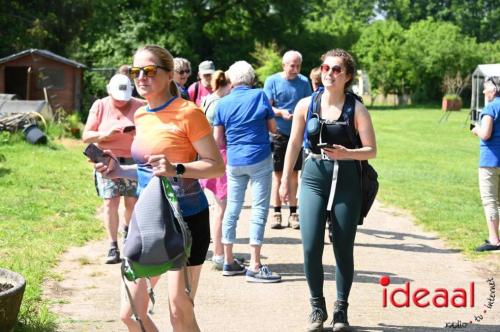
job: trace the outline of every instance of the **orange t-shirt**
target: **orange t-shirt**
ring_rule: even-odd
[[[194,161],[197,155],[192,143],[208,135],[211,135],[211,128],[203,112],[192,102],[190,102],[178,97],[164,108],[155,112],[147,111],[146,107],[140,108],[135,114],[136,135],[132,145],[132,157],[139,163],[146,163],[145,156],[149,155],[164,154],[169,161],[173,163],[184,163]]]
[[[137,109],[144,105],[145,101],[133,97],[126,106],[122,108],[118,108],[114,106],[111,97],[108,96],[102,99],[96,100],[89,111],[89,115],[87,120],[86,129],[93,131],[108,131],[117,126],[124,127],[134,125],[134,115]],[[115,156],[128,158],[131,157],[131,145],[134,138],[134,132],[128,133],[114,133],[108,140],[98,143],[98,146],[102,149],[107,150],[111,150]]]

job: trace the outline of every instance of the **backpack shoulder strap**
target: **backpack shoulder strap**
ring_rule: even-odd
[[[311,101],[309,105],[306,121],[306,129],[307,127],[307,123],[311,118],[313,114],[315,114],[319,116],[320,106],[321,108],[321,97],[325,88],[321,87],[316,91],[311,94]],[[308,140],[308,136],[307,129],[304,130],[303,144],[304,146],[309,148],[307,141]]]
[[[360,100],[353,94],[348,92],[346,94],[343,111],[342,113],[344,121],[347,122],[349,130],[347,130],[349,138],[352,144],[356,147],[361,147],[360,139],[356,131],[355,124],[355,120],[354,120],[356,100]]]
[[[199,89],[199,81],[196,81],[195,84],[195,88],[193,102],[196,103],[197,97],[198,99]]]

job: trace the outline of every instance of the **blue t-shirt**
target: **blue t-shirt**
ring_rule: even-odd
[[[230,94],[222,98],[216,106],[213,126],[224,126],[227,145],[227,164],[230,166],[245,166],[257,163],[268,157],[271,153],[268,129],[267,120],[274,118],[274,113],[268,99],[265,94],[261,89],[252,89],[246,86],[238,86],[233,88]]]
[[[480,150],[479,167],[500,167],[500,97],[495,97],[493,101],[488,104],[481,112],[481,119],[486,115],[492,116],[493,120],[493,126],[491,135],[489,139],[485,141],[480,140]]]
[[[276,73],[267,78],[264,85],[264,91],[269,100],[274,101],[274,107],[282,109],[287,109],[289,113],[293,113],[296,105],[300,99],[310,96],[312,94],[312,90],[308,78],[300,74],[294,80],[288,80],[283,77],[281,73]],[[278,131],[283,134],[290,136],[292,121],[290,120],[285,120],[281,117],[277,117],[276,119]]]
[[[208,201],[200,185],[198,180],[179,177],[174,178],[169,176],[168,178],[177,197],[182,216],[187,217],[197,214],[201,212],[209,207]],[[141,191],[146,187],[154,175],[151,168],[150,165],[138,164],[137,171],[138,179],[137,194],[140,195]]]

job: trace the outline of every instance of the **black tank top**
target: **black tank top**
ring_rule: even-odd
[[[355,148],[349,138],[348,130],[349,130],[347,122],[344,121],[344,114],[343,116],[344,109],[338,119],[334,121],[322,119],[320,116],[319,120],[320,124],[320,132],[316,135],[310,135],[308,138],[310,142],[311,151],[318,154],[322,151],[317,147],[321,133],[321,141],[324,143],[341,145],[349,149]]]

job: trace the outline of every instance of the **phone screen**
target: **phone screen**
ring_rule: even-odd
[[[135,126],[127,126],[123,128],[123,133],[130,132],[135,130]]]
[[[335,148],[331,145],[327,143],[318,143],[317,147],[318,146],[320,148],[328,148],[333,149]]]

